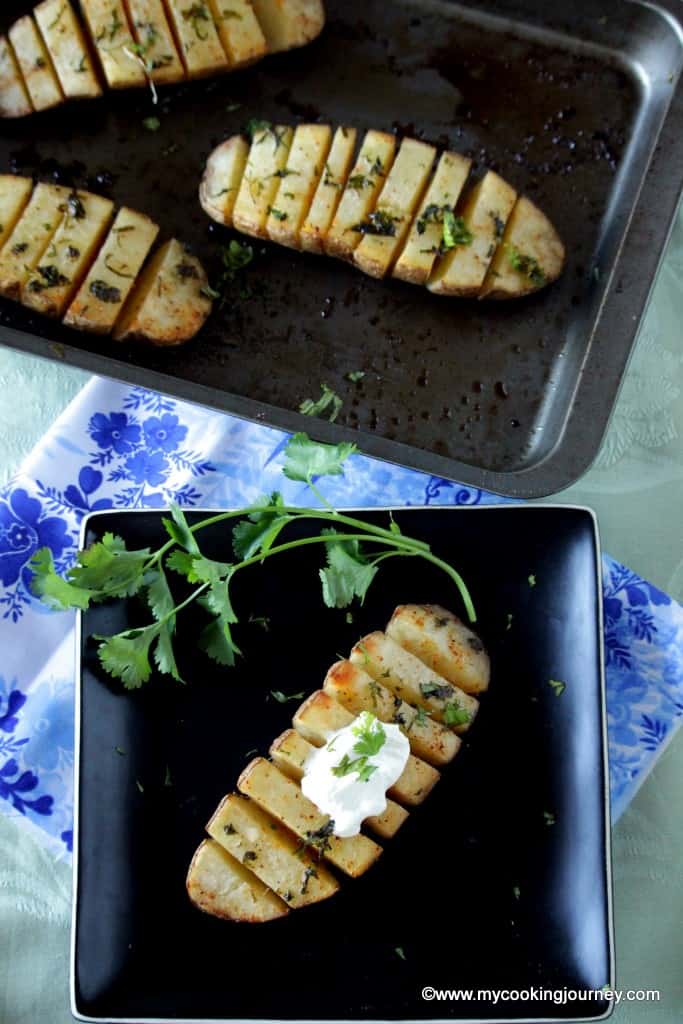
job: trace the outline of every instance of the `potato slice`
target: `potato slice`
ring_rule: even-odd
[[[36,312],[52,317],[58,317],[62,315],[90,266],[106,232],[113,215],[114,205],[110,200],[87,192],[72,191],[62,206],[64,216],[40,260],[23,285],[21,297],[22,304]]]
[[[450,726],[458,733],[466,731],[472,723],[478,710],[478,701],[452,684],[384,633],[377,631],[364,637],[352,650],[350,660],[400,698],[411,704],[429,711],[433,718]]]
[[[244,173],[249,152],[249,143],[240,135],[236,135],[219,145],[209,156],[199,190],[200,203],[205,212],[214,220],[227,226],[231,226],[234,206]]]
[[[98,334],[109,334],[158,235],[159,227],[144,215],[124,207],[119,212],[104,243],[64,318],[64,323],[68,326]]]
[[[286,904],[214,840],[204,840],[195,853],[187,875],[187,889],[189,897],[198,908],[217,917],[240,922],[259,923],[281,918],[289,912]]]
[[[407,241],[393,269],[393,276],[413,284],[425,285],[430,275],[443,237],[443,207],[454,210],[469,176],[472,161],[448,150],[442,154],[427,192],[419,207],[419,211],[410,230]]]
[[[557,279],[562,271],[565,257],[565,249],[555,229],[544,213],[524,195],[517,202],[508,221],[503,239],[493,259],[480,293],[481,298],[505,299],[519,297],[535,291]]]
[[[136,282],[114,328],[113,336],[116,341],[147,341],[155,345],[166,346],[182,344],[194,337],[203,325],[211,311],[212,303],[204,294],[209,282],[200,262],[186,251],[180,242],[174,239],[159,248]]]
[[[81,0],[81,8],[87,24],[108,84],[111,89],[143,86],[146,81],[146,75],[133,49],[135,42],[129,26],[123,0]]]
[[[154,82],[158,84],[172,83],[184,80],[186,75],[165,11],[163,0],[126,0],[131,25],[138,49],[135,51],[144,65],[146,75]]]
[[[302,46],[310,42],[319,35],[325,25],[325,14],[322,0],[253,0],[254,9],[267,43],[269,52],[278,52]]]
[[[299,244],[302,249],[316,253],[324,253],[324,240],[335,215],[350,169],[355,149],[357,134],[355,128],[341,126],[336,130],[326,162],[311,204],[300,231]]]
[[[303,777],[305,762],[315,748],[294,729],[290,729],[279,736],[271,745],[269,752],[273,762],[281,771],[297,782]],[[392,800],[387,798],[387,806],[382,814],[368,817],[363,824],[382,838],[392,838],[408,817],[408,812]]]
[[[280,180],[279,174],[286,166],[293,135],[292,127],[273,125],[263,122],[263,126],[253,131],[253,137],[244,173],[233,211],[233,224],[239,230],[256,237],[267,237],[265,226]]]
[[[325,832],[330,820],[329,816],[320,812],[314,803],[304,795],[297,784],[264,758],[255,758],[242,772],[238,781],[238,789],[307,844],[316,859],[323,857],[333,865],[351,877],[358,877],[363,874],[372,866],[382,853],[382,848],[361,833],[344,839]]]
[[[406,604],[396,608],[386,629],[387,636],[423,662],[430,670],[434,671],[466,693],[475,694],[488,690],[490,675],[490,659],[479,637],[456,616],[441,606]]]
[[[5,36],[0,36],[0,118],[15,118],[25,116],[32,113],[33,109],[25,83],[11,47]]]
[[[237,794],[232,794],[224,798],[207,826],[209,835],[283,899],[288,906],[296,908],[312,904],[328,898],[338,891],[340,885],[327,868],[305,850],[300,849],[301,843],[251,801]]]
[[[268,48],[263,32],[255,14],[250,0],[208,0],[218,31],[221,42],[228,57],[231,69],[253,63],[267,54]]]
[[[165,0],[166,6],[189,78],[203,77],[227,70],[229,62],[221,43],[216,25],[208,3],[204,0]]]
[[[377,200],[376,206],[361,223],[362,240],[355,250],[354,261],[359,268],[368,275],[378,278],[384,277],[391,267],[408,231],[433,165],[436,154],[436,148],[406,137],[402,142]]]
[[[5,241],[9,238],[18,220],[26,206],[33,191],[33,183],[31,179],[12,175],[0,175],[0,251],[4,245]]]
[[[86,98],[100,96],[102,91],[97,78],[88,46],[83,31],[69,0],[44,0],[34,9],[34,16],[50,56],[62,89],[66,98]]]
[[[489,171],[471,192],[461,214],[465,226],[472,236],[470,244],[457,245],[442,257],[430,276],[427,286],[434,293],[452,296],[473,297],[478,295],[495,252],[503,235],[505,225],[516,201],[516,191],[493,171]]]
[[[294,728],[313,745],[320,746],[325,743],[329,734],[342,728],[349,724],[357,717],[350,713],[324,691],[315,691],[298,709],[293,720]],[[431,791],[440,777],[438,770],[411,754],[402,775],[388,792],[395,799],[410,806],[420,804]]]
[[[15,22],[9,31],[9,39],[35,111],[39,111],[51,108],[63,102],[64,97],[47,50],[32,18],[28,15]]]
[[[442,765],[451,761],[459,749],[461,742],[451,730],[408,704],[374,679],[360,667],[346,659],[335,663],[328,672],[324,684],[324,690],[354,715],[369,711],[382,721],[397,724],[409,740],[411,749],[415,755],[434,765]]]
[[[304,125],[296,127],[285,167],[280,171],[279,186],[272,203],[266,224],[266,233],[274,241],[292,248],[300,248],[299,237],[300,229],[323,171],[331,142],[332,133],[329,125]]]
[[[0,293],[8,298],[19,300],[22,288],[32,271],[37,266],[64,216],[63,209],[69,195],[69,190],[60,186],[38,184],[0,254]]]
[[[355,228],[366,220],[368,215],[374,208],[377,197],[389,172],[393,161],[396,144],[395,136],[372,130],[366,134],[354,166],[347,180],[332,224],[324,240],[324,250],[330,255],[352,260],[354,251],[362,239],[362,235]]]

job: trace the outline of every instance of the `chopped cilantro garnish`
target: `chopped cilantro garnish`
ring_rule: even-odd
[[[299,404],[299,412],[305,415],[314,416],[321,416],[326,414],[327,418],[330,422],[334,422],[339,414],[343,405],[343,401],[339,395],[324,383],[321,386],[321,396],[316,400],[306,399]]]
[[[566,688],[566,683],[556,680],[552,679],[548,681],[548,685],[552,688],[556,696],[558,697],[562,695]]]

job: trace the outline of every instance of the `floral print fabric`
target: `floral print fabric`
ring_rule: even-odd
[[[110,508],[162,508],[172,500],[183,506],[219,507],[249,504],[265,493],[280,489],[289,503],[314,504],[306,485],[285,480],[280,470],[287,436],[282,432],[172,400],[155,393],[94,378],[54,425],[18,475],[0,495],[0,809],[40,824],[68,855],[72,846],[74,634],[73,616],[51,614],[32,597],[30,561],[38,547],[50,546],[58,569],[67,569],[77,549],[80,523],[87,513]],[[603,555],[610,774],[613,818],[618,817],[683,717],[683,608],[621,565]],[[344,475],[326,480],[326,495],[336,506],[503,504],[505,498],[358,455],[347,461]]]

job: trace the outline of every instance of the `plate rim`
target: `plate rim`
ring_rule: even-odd
[[[603,599],[600,531],[596,512],[590,506],[568,503],[524,503],[511,501],[500,505],[358,506],[343,506],[344,513],[421,511],[460,512],[526,510],[572,511],[586,513],[590,520],[594,539],[599,648],[598,659],[602,756],[606,907],[608,952],[609,988],[615,990],[614,908],[606,695]],[[74,788],[72,874],[72,904],[70,930],[69,993],[70,1012],[75,1019],[90,1024],[234,1024],[242,1018],[230,1017],[213,1018],[115,1017],[96,1017],[85,1015],[79,1010],[76,989],[76,944],[78,900],[81,745],[82,683],[82,629],[84,612],[78,610],[75,624]],[[556,1016],[519,1018],[519,1017],[422,1018],[418,1024],[571,1024],[567,1019]],[[81,522],[79,533],[79,550],[83,547],[91,519],[115,516],[156,515],[160,517],[169,509],[111,508],[87,513]],[[298,1018],[299,1024],[358,1024],[359,1018],[320,1021],[316,1018]],[[194,506],[187,511],[210,514],[237,510],[237,506]],[[582,1024],[606,1020],[613,1013],[615,1001],[610,999],[604,1012],[582,1019]],[[251,1018],[244,1024],[283,1024],[275,1018]],[[364,1024],[397,1024],[397,1020],[389,1021],[377,1018],[364,1020]]]

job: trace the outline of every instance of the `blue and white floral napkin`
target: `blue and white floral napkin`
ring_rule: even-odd
[[[0,494],[0,808],[39,825],[64,853],[71,850],[73,799],[74,616],[50,613],[31,596],[29,563],[37,547],[50,546],[59,569],[68,567],[78,544],[80,522],[87,512],[110,508],[160,508],[172,500],[186,507],[247,505],[270,490],[281,490],[290,504],[315,504],[304,485],[288,481],[281,475],[282,451],[288,436],[279,431],[172,400],[152,392],[93,378],[52,427],[13,481]],[[683,717],[683,607],[606,555],[603,557],[610,768],[613,819],[620,815]],[[463,505],[503,503],[505,498],[358,455],[347,461],[344,476],[326,480],[326,496],[339,507],[358,505]]]

